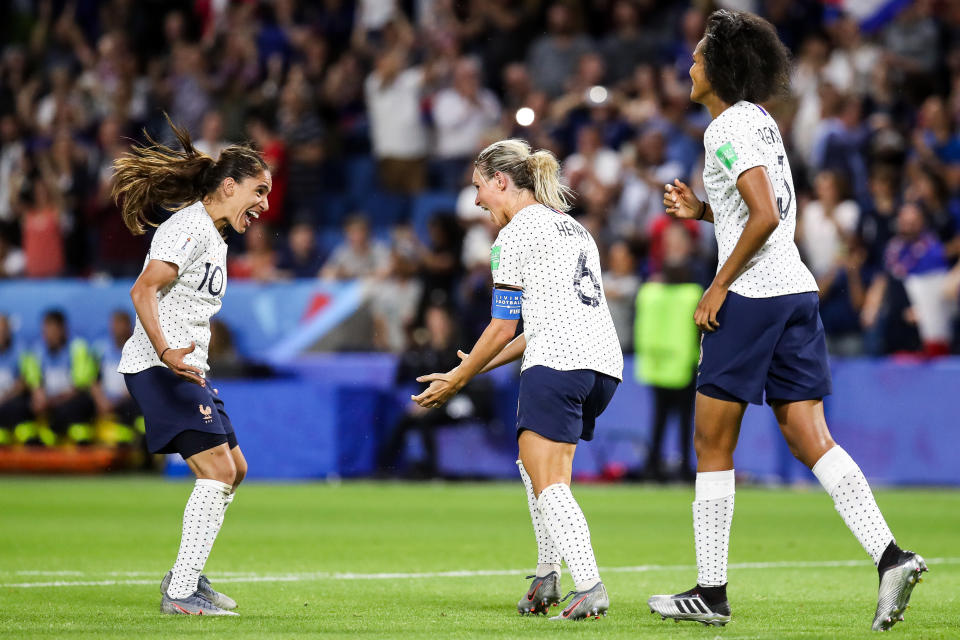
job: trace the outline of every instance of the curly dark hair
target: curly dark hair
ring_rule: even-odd
[[[763,102],[782,93],[786,93],[789,87],[790,54],[779,38],[773,26],[763,18],[746,12],[727,10],[717,10],[708,17],[702,54],[706,77],[718,97],[729,105],[744,100],[756,103]]]

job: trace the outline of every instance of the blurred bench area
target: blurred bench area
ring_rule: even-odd
[[[231,283],[214,331],[211,348],[212,381],[225,401],[250,465],[250,477],[264,479],[326,479],[362,477],[447,478],[512,478],[515,474],[515,424],[518,366],[507,367],[482,377],[443,410],[421,413],[409,401],[418,374],[446,368],[458,347],[457,326],[441,307],[429,308],[412,348],[400,353],[349,350],[351,333],[369,329],[369,287],[362,282],[332,283],[310,280],[275,284]],[[156,467],[171,475],[186,474],[186,466],[175,456],[159,461],[144,455],[139,445],[140,423],[134,409],[125,408],[114,370],[125,327],[120,317],[132,314],[128,294],[132,281],[101,283],[54,280],[0,282],[0,313],[9,323],[10,344],[0,355],[0,365],[21,364],[26,353],[41,370],[26,373],[25,410],[29,412],[32,386],[50,386],[48,396],[56,398],[59,384],[75,391],[67,409],[51,407],[16,424],[4,424],[0,444],[0,471],[88,472]],[[960,444],[954,392],[960,387],[960,358],[846,358],[834,357],[834,394],[826,402],[827,418],[836,439],[853,454],[872,481],[894,485],[960,485],[960,471],[953,453]],[[641,367],[628,356],[624,383],[598,425],[596,440],[580,447],[574,468],[579,480],[684,479],[678,429],[666,429],[657,477],[650,474],[654,391],[637,380]],[[789,483],[813,478],[787,451],[769,408],[748,408],[735,463],[739,474],[756,482]],[[10,405],[11,374],[0,372],[0,398]],[[59,361],[51,343],[72,359],[59,374]],[[57,334],[57,312],[63,316],[63,335]],[[0,409],[0,418],[13,411]]]

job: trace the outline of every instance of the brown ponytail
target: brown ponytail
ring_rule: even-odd
[[[145,132],[147,146],[136,145],[114,161],[114,175],[111,195],[120,208],[126,227],[135,235],[144,234],[147,225],[158,226],[148,216],[155,207],[175,210],[201,199],[216,190],[225,178],[231,177],[239,182],[245,178],[256,176],[266,168],[266,164],[257,152],[245,145],[232,145],[223,150],[218,161],[196,150],[187,131],[177,126],[164,114],[173,133],[183,150],[176,150],[159,143]]]

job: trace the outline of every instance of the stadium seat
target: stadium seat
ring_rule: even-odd
[[[344,172],[346,194],[355,202],[360,200],[367,194],[378,189],[377,169],[375,160],[370,155],[360,155],[346,158],[342,164]]]
[[[439,191],[437,192],[425,192],[416,197],[411,206],[411,220],[416,234],[424,243],[429,240],[427,229],[427,224],[430,218],[439,213],[445,213],[456,214],[457,193]]]
[[[371,190],[358,200],[355,210],[364,213],[370,221],[373,228],[382,227],[388,227],[409,219],[410,205],[410,199],[405,196],[383,192],[378,190]]]

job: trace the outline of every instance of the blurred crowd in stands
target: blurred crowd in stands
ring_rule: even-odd
[[[291,278],[370,279],[367,332],[350,345],[403,352],[430,340],[422,329],[427,309],[440,304],[455,311],[463,345],[470,344],[489,318],[489,247],[497,230],[473,203],[472,160],[480,148],[497,139],[517,135],[558,154],[566,181],[578,194],[573,214],[593,232],[604,259],[604,286],[626,352],[633,351],[639,291],[645,282],[708,284],[716,265],[712,227],[669,220],[662,211],[662,185],[680,177],[700,193],[706,111],[689,102],[688,69],[707,14],[724,3],[640,0],[10,0],[0,10],[0,274],[4,277],[130,277],[139,273],[149,239],[129,235],[108,195],[112,161],[146,130],[168,141],[163,112],[192,133],[200,149],[214,156],[230,142],[250,141],[263,151],[274,175],[270,209],[244,237],[232,237],[228,276],[268,282]],[[886,19],[863,25],[831,4],[806,0],[738,0],[735,4],[769,18],[795,56],[791,94],[770,105],[790,154],[798,207],[798,243],[821,288],[823,318],[832,351],[841,354],[919,353],[931,356],[960,351],[954,311],[960,280],[960,4],[946,1],[910,1]]]

